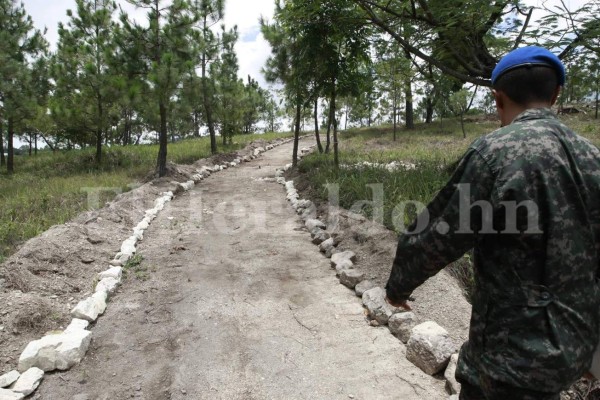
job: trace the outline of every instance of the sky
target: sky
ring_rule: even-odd
[[[259,17],[263,16],[268,19],[272,19],[274,8],[274,0],[226,0],[225,18],[224,23],[229,28],[237,24],[240,34],[240,39],[236,46],[239,65],[239,77],[245,80],[248,74],[258,81],[264,87],[268,86],[261,71],[270,53],[270,47],[260,32]],[[23,0],[27,11],[32,17],[37,28],[41,30],[47,29],[46,37],[53,49],[58,39],[57,27],[59,22],[65,22],[69,19],[66,15],[67,8],[75,10],[75,0]],[[555,4],[560,4],[560,0],[524,0],[527,6],[541,7],[544,3],[548,6]],[[120,0],[120,4],[131,15],[144,19],[145,13],[141,10],[136,10],[125,1]],[[582,6],[586,0],[565,0],[565,4],[571,8],[577,8]],[[537,11],[533,18],[539,17],[541,11]]]
[[[239,65],[239,76],[245,80],[249,74],[260,83],[263,88],[267,86],[261,71],[270,53],[270,47],[260,32],[259,17],[263,16],[268,19],[272,19],[274,8],[274,0],[226,0],[225,18],[224,23],[228,29],[237,24],[240,35],[236,48]],[[47,28],[45,37],[54,50],[58,37],[58,22],[66,23],[68,18],[65,12],[69,9],[76,10],[75,0],[23,0],[26,10],[31,16],[36,27],[42,31]],[[136,10],[124,1],[118,1],[130,15],[144,19],[145,11]]]

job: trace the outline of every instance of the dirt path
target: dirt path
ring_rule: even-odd
[[[120,291],[112,300],[106,313],[93,328],[93,343],[84,361],[69,372],[49,374],[33,398],[46,400],[85,399],[282,399],[446,399],[443,381],[426,375],[404,359],[405,346],[384,328],[372,328],[366,323],[360,299],[338,282],[326,259],[310,241],[310,237],[286,201],[282,187],[273,182],[259,179],[274,176],[276,168],[288,163],[292,144],[286,144],[264,154],[261,159],[215,174],[169,204],[150,227],[138,249],[145,259],[137,272],[130,271]]]

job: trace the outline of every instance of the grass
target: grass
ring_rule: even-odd
[[[40,151],[37,156],[15,156],[15,174],[7,175],[5,171],[0,172],[0,263],[13,252],[25,241],[40,234],[53,225],[65,223],[81,212],[95,207],[102,206],[120,192],[128,191],[147,176],[155,168],[158,151],[158,145],[138,145],[140,146],[104,147],[102,164],[97,166],[94,159],[95,149],[72,150],[53,153],[47,150]],[[199,159],[210,156],[210,142],[208,138],[186,140],[169,144],[168,151],[168,161],[180,164],[191,164]],[[235,136],[233,145],[225,146],[219,144],[219,152],[231,152],[244,147],[252,141],[259,139],[270,140],[291,135],[271,133],[262,135],[245,135]],[[108,188],[100,194],[100,202],[96,204],[89,203],[86,188]]]
[[[391,127],[385,127],[352,129],[342,133],[340,137],[340,164],[353,165],[365,161],[376,163],[388,163],[394,161],[412,162],[417,166],[414,170],[400,170],[391,172],[383,168],[355,168],[335,170],[332,155],[314,153],[304,158],[299,168],[312,194],[322,201],[328,201],[329,192],[325,185],[339,185],[339,206],[349,209],[358,202],[373,200],[373,194],[368,185],[378,184],[382,185],[383,195],[383,224],[399,233],[414,220],[418,210],[408,207],[403,215],[398,215],[394,211],[397,205],[407,201],[417,201],[426,205],[449,179],[457,162],[475,139],[498,128],[500,124],[494,120],[474,117],[466,124],[467,138],[463,138],[459,120],[446,120],[442,123],[420,124],[413,130],[401,130],[393,142]],[[567,116],[562,118],[568,126],[600,147],[600,123],[586,116]],[[451,266],[449,270],[461,283],[469,296],[473,281],[470,257],[466,256]],[[373,208],[368,204],[359,211],[369,218],[373,218]]]
[[[123,267],[123,270],[125,279],[128,277],[129,273],[133,273],[135,277],[139,280],[147,280],[149,277],[148,269],[147,266],[143,265],[144,257],[139,253],[134,255],[127,261]]]

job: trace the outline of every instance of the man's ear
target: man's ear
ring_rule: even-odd
[[[560,94],[562,88],[561,86],[557,86],[557,87],[554,94],[551,102],[551,106],[554,106]]]
[[[493,91],[492,89],[492,93],[494,97],[497,109],[499,112],[504,110],[505,105],[505,101],[504,97],[503,92],[494,89]]]

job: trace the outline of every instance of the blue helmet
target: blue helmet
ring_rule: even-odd
[[[499,61],[492,73],[491,79],[493,86],[502,75],[512,70],[523,67],[540,66],[547,66],[552,68],[556,71],[560,87],[564,86],[566,78],[565,68],[560,59],[554,54],[545,48],[534,46],[520,48],[510,52]]]

